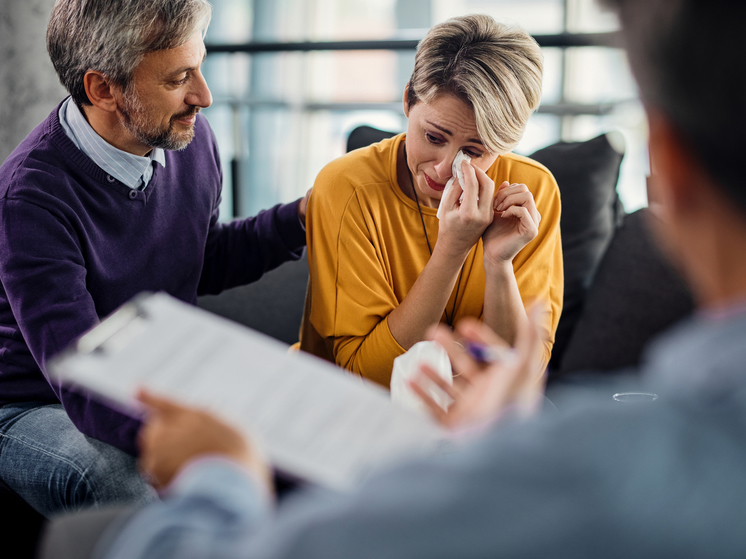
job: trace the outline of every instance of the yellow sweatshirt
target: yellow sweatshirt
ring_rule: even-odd
[[[395,358],[405,352],[390,333],[387,317],[406,296],[430,257],[417,204],[402,192],[397,181],[396,163],[399,144],[406,138],[404,134],[355,151],[328,164],[318,175],[308,207],[306,219],[310,278],[301,332],[300,348],[331,361],[351,371],[388,387]],[[504,154],[486,172],[498,187],[503,181],[526,184],[533,195],[541,218],[537,237],[519,252],[512,263],[523,304],[542,299],[550,310],[544,317],[542,327],[548,340],[544,352],[544,362],[548,362],[562,306],[563,290],[563,271],[560,232],[560,198],[556,181],[546,168],[533,160],[513,154]],[[465,259],[453,323],[466,316],[482,317],[485,286],[482,239]],[[421,207],[431,245],[435,246],[439,228],[435,208]],[[455,287],[446,307],[450,315],[454,303]]]

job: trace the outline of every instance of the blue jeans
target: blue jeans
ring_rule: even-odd
[[[112,446],[82,434],[71,421],[60,404],[26,402],[0,406],[0,478],[42,515],[49,517],[60,513],[104,505],[133,504],[143,503],[156,498],[156,493],[138,473],[135,458]]]

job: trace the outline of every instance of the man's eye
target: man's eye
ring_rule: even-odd
[[[173,81],[172,84],[177,85],[184,85],[186,82],[188,78],[188,76],[185,76],[184,78],[177,80]]]

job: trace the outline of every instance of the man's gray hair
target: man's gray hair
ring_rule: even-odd
[[[90,103],[85,91],[83,77],[88,70],[100,71],[112,84],[126,90],[129,86],[135,69],[147,53],[178,47],[186,42],[197,32],[205,32],[211,18],[211,8],[207,0],[56,0],[47,30],[47,49],[62,84],[79,106]]]
[[[727,0],[604,0],[619,13],[630,63],[638,82],[643,103],[664,113],[678,129],[709,174],[732,200],[746,211],[746,191],[743,166],[741,160],[746,142],[746,43],[742,35],[746,20],[746,2]]]

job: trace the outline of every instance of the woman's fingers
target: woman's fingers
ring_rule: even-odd
[[[534,200],[530,192],[525,191],[523,192],[516,192],[503,196],[501,201],[495,204],[495,210],[499,212],[504,210],[511,206],[521,206],[526,207],[535,206]]]
[[[444,195],[441,199],[440,204],[444,204],[446,209],[451,209],[456,207],[461,196],[463,192],[463,186],[459,182],[457,178],[450,189],[444,193]]]
[[[486,211],[494,195],[495,189],[495,184],[483,170],[470,163],[463,161],[461,167],[464,178],[464,183],[462,187],[464,194],[462,202],[462,207],[466,204],[465,208],[474,208],[482,211]]]
[[[500,214],[500,218],[507,218],[514,217],[521,221],[520,222],[525,230],[520,236],[533,239],[538,235],[538,226],[531,215],[527,208],[520,206],[511,206]]]
[[[478,183],[479,207],[486,209],[489,205],[495,194],[495,183],[482,169],[471,164],[467,165],[474,173]]]
[[[501,215],[505,217],[512,215],[518,216],[523,214],[511,214],[509,213],[507,214],[503,213],[511,209],[516,208],[520,208],[525,209],[527,213],[525,215],[530,219],[532,223],[538,227],[541,220],[540,215],[533,204],[509,204],[504,206],[500,209],[495,210],[496,215]]]
[[[461,203],[461,207],[466,210],[470,210],[478,208],[479,202],[480,186],[473,166],[465,161],[461,162],[461,168],[464,179],[464,184],[461,185],[464,194]],[[456,183],[460,182],[457,178]]]
[[[522,205],[527,207],[531,207],[535,209],[535,201],[532,194],[526,185],[520,184],[514,184],[500,189],[495,197],[494,206],[497,211],[501,211],[512,205]]]
[[[513,184],[506,187],[501,186],[494,199],[493,204],[496,212],[500,212],[505,210],[512,206],[521,206],[526,207],[529,211],[533,220],[538,224],[541,220],[541,216],[538,211],[532,194],[526,185],[522,184]]]
[[[495,197],[496,204],[501,204],[504,198],[512,194],[523,192],[530,192],[527,186],[521,183],[517,183],[507,184],[507,181],[505,181],[498,190]]]
[[[511,187],[501,190],[495,198],[494,206],[497,211],[501,211],[512,205],[519,205],[536,210],[535,201],[531,192],[526,189],[515,189]]]
[[[536,227],[537,224],[528,208],[518,205],[514,205],[508,207],[502,211],[498,211],[497,214],[504,218],[511,217],[516,217],[522,220],[526,226],[532,226]]]

